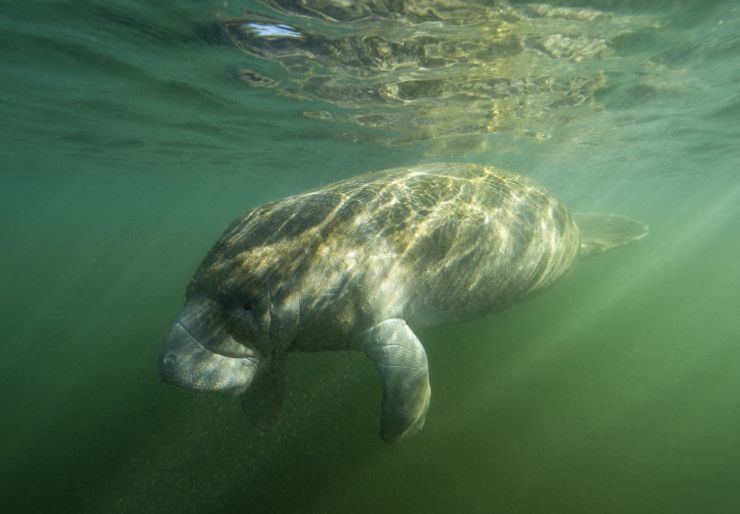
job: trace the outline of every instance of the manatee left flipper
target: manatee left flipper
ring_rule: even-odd
[[[381,437],[388,443],[398,442],[422,430],[428,409],[430,398],[430,390],[427,357],[424,349],[417,337],[403,319],[387,319],[360,333],[356,339],[357,346],[372,360],[379,372],[383,387],[382,406]]]
[[[270,362],[260,370],[247,391],[240,396],[240,403],[250,423],[256,428],[263,430],[271,430],[275,428],[282,412],[285,384],[286,355],[281,355],[270,360]]]

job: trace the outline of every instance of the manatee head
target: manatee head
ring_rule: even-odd
[[[269,226],[270,216],[259,217],[261,211],[257,210],[235,221],[213,246],[191,280],[186,293],[186,301],[165,339],[159,357],[160,376],[166,381],[192,390],[242,395],[251,387],[250,393],[257,389],[255,382],[264,382],[266,376],[276,375],[280,363],[296,335],[299,318],[299,295],[293,290],[291,282],[280,278],[280,252],[272,252],[264,240],[272,231],[265,228],[254,230],[252,219],[265,220]],[[273,268],[264,264],[274,262]]]
[[[248,388],[269,349],[269,327],[266,331],[264,317],[243,306],[228,305],[199,294],[190,295],[164,340],[159,359],[160,374],[165,381],[190,389],[200,391],[219,392],[227,394],[241,394]]]

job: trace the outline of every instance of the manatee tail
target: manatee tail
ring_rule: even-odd
[[[604,252],[616,247],[621,246],[646,237],[649,231],[648,226],[636,220],[621,215],[593,213],[575,213],[573,217],[580,230],[581,242],[579,258],[584,258]]]

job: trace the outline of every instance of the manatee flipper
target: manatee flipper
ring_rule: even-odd
[[[647,225],[628,217],[614,214],[588,213],[574,213],[573,217],[580,231],[581,241],[579,259],[602,253],[611,249],[643,238],[648,235],[649,230]]]
[[[240,403],[251,425],[260,430],[271,430],[275,428],[282,412],[285,383],[285,375],[286,361],[285,354],[272,359],[260,370],[247,391],[240,396]]]
[[[430,400],[430,390],[427,359],[425,350],[413,332],[402,319],[387,319],[362,332],[358,338],[358,345],[374,363],[380,375],[382,383],[382,404],[381,437],[388,443],[398,442],[420,431],[423,427]]]

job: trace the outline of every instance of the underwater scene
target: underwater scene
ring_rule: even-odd
[[[0,511],[8,513],[275,513],[732,514],[740,512],[740,4],[731,0],[557,0],[539,3],[510,0],[43,0],[0,3],[0,330]]]

